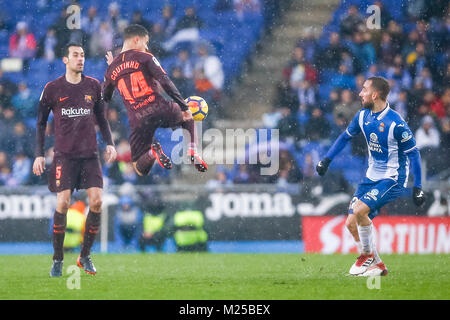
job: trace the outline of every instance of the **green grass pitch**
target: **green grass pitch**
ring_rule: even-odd
[[[389,276],[380,278],[379,288],[369,289],[367,285],[367,278],[346,276],[347,272],[355,259],[356,255],[282,254],[220,254],[194,253],[190,254],[92,254],[98,273],[95,277],[81,272],[79,279],[80,289],[70,289],[70,283],[76,284],[76,273],[68,274],[71,265],[75,265],[77,255],[66,253],[64,265],[64,275],[60,278],[50,278],[51,255],[20,255],[0,256],[0,299],[113,299],[202,300],[282,300],[321,299],[450,299],[450,255],[383,255],[382,257],[389,270]]]

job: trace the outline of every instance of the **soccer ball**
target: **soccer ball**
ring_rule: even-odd
[[[188,105],[193,117],[194,121],[203,121],[206,117],[208,113],[208,105],[204,99],[198,96],[191,96],[185,99],[185,100]]]

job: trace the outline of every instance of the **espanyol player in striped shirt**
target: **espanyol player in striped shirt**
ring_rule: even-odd
[[[320,161],[316,167],[318,174],[323,176],[327,170],[332,160],[345,146],[352,137],[362,132],[367,142],[369,157],[369,164],[365,179],[358,187],[350,204],[346,226],[354,238],[361,254],[348,272],[352,275],[366,276],[387,275],[387,269],[378,254],[374,242],[372,219],[377,216],[381,207],[399,197],[404,193],[407,184],[410,167],[414,176],[413,201],[419,207],[426,201],[421,187],[421,165],[420,154],[416,146],[414,137],[407,124],[398,113],[391,109],[386,99],[390,89],[387,80],[381,77],[371,77],[366,80],[359,95],[361,99],[363,108],[357,113],[345,131],[338,138],[329,150],[324,159]]]

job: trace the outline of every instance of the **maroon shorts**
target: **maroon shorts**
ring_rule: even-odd
[[[87,189],[93,187],[103,188],[103,179],[100,161],[98,157],[90,158],[75,158],[55,157],[51,166],[48,176],[48,187],[51,192],[59,192],[70,189],[72,192],[75,190]]]
[[[132,161],[136,162],[142,154],[150,150],[151,145],[156,129],[160,127],[165,128],[175,128],[181,125],[182,121],[182,111],[178,104],[174,102],[167,103],[162,103],[157,105],[149,106],[145,113],[145,115],[140,121],[140,125],[132,130],[129,138],[129,142],[131,150]]]

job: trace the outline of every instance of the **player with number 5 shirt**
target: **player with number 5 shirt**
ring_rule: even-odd
[[[99,230],[102,205],[102,199],[103,179],[96,136],[96,125],[98,125],[103,138],[107,145],[105,154],[108,162],[115,161],[116,154],[109,124],[105,115],[105,105],[102,98],[101,85],[99,81],[83,74],[85,61],[84,50],[80,44],[68,43],[64,49],[63,61],[66,66],[66,73],[57,79],[46,84],[40,98],[36,129],[36,158],[33,165],[33,173],[39,176],[47,171],[49,190],[56,193],[56,206],[53,218],[53,234],[52,239],[54,251],[52,267],[50,273],[51,277],[62,277],[64,252],[63,247],[67,222],[67,213],[70,203],[72,192],[76,190],[86,189],[89,201],[89,210],[86,221],[83,243],[77,265],[90,274],[96,274],[96,269],[90,257],[90,251]],[[46,126],[51,111],[53,115],[54,133],[55,138],[53,162],[49,169],[45,170],[44,145]]]

